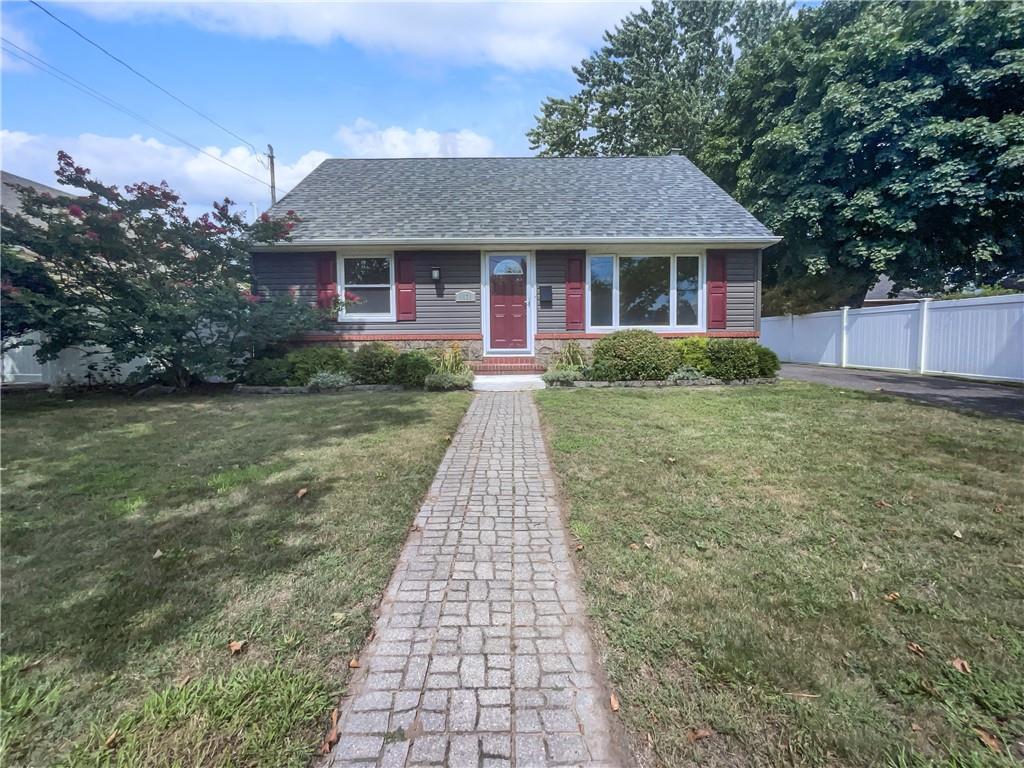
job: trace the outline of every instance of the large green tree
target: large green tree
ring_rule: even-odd
[[[543,103],[535,127],[527,133],[533,149],[550,156],[587,155],[657,155],[676,147],[694,158],[702,145],[709,124],[720,110],[725,87],[734,69],[737,49],[745,52],[756,47],[787,17],[791,3],[777,0],[655,0],[651,7],[627,16],[616,30],[606,33],[604,46],[573,69],[581,89],[569,98],[549,98]]]
[[[1024,271],[1024,117],[1024,4],[1017,2],[897,2],[893,0],[859,3],[834,0],[803,11],[765,44],[740,61],[701,158],[704,168],[785,240],[769,252],[765,309],[804,311],[847,303],[857,306],[880,273],[890,275],[896,288],[913,287],[931,291],[992,283]]]
[[[143,372],[162,375],[180,387],[209,376],[229,376],[250,355],[278,341],[319,325],[319,313],[287,296],[272,298],[251,294],[249,249],[252,244],[286,239],[297,218],[275,219],[265,215],[251,224],[233,210],[229,199],[214,205],[214,212],[190,219],[180,198],[165,184],[132,184],[123,190],[101,183],[63,151],[59,154],[58,181],[86,193],[81,197],[53,196],[30,187],[18,187],[22,211],[2,214],[5,255],[2,286],[6,333],[41,332],[43,339],[35,355],[41,360],[52,359],[71,345],[107,349],[117,364],[143,357],[149,361]],[[19,245],[18,253],[6,248]]]

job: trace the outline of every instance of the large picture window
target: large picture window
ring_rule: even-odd
[[[702,330],[704,322],[702,308],[704,281],[702,257],[698,255],[594,255],[589,258],[588,281],[588,326],[593,329],[638,327],[666,330]]]
[[[394,320],[393,271],[393,259],[389,256],[374,257],[345,257],[341,258],[340,285],[342,304],[341,318],[350,320],[367,319]]]

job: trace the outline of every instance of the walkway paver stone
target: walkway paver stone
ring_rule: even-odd
[[[589,638],[536,407],[526,391],[477,394],[443,461],[406,544],[383,600],[373,638],[364,653],[342,708],[339,740],[323,765],[338,768],[353,766],[444,766],[463,767],[622,766],[625,762],[618,748],[605,690]]]

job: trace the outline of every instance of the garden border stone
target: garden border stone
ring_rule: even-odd
[[[703,379],[670,381],[666,380],[638,381],[600,381],[580,380],[569,382],[560,382],[546,383],[549,388],[606,388],[610,387],[627,388],[656,388],[679,387],[722,386],[739,386],[777,383],[777,377],[730,381],[728,382],[710,378]]]

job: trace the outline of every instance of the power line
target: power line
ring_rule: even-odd
[[[54,20],[103,53],[126,68],[140,78],[223,131],[250,147],[258,159],[261,157],[253,144],[221,124],[208,115],[191,105],[150,78],[74,27],[34,0],[30,0],[31,4],[49,16]]]
[[[6,50],[7,53],[73,87],[91,96],[95,99],[119,111],[143,122],[180,143],[265,186],[270,186],[267,182],[207,151],[116,101],[53,65],[38,57],[4,37],[0,37],[4,44],[17,50]],[[20,51],[22,55],[15,51]]]

